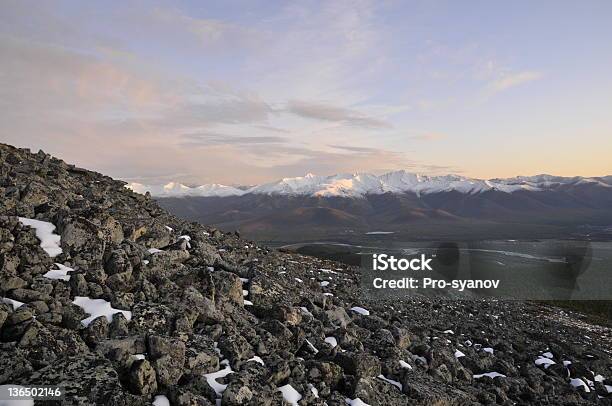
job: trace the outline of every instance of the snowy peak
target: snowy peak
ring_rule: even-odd
[[[149,191],[153,196],[160,197],[177,197],[190,196],[211,197],[215,196],[219,197],[236,196],[244,194],[244,191],[234,187],[218,184],[208,184],[196,187],[189,187],[179,183],[171,182],[164,185],[145,185],[138,183],[130,183],[125,186],[132,190],[135,192],[143,194]]]
[[[171,182],[165,185],[147,186],[137,183],[131,183],[126,186],[138,193],[150,192],[155,197],[176,197],[189,196],[216,197],[239,196],[246,194],[287,195],[329,197],[351,197],[356,198],[368,195],[390,193],[414,193],[418,195],[446,192],[457,192],[467,194],[475,194],[491,191],[510,193],[521,191],[541,191],[568,185],[592,185],[610,188],[612,184],[610,176],[597,178],[577,177],[564,177],[548,175],[520,176],[504,179],[492,179],[486,180],[455,175],[431,176],[412,173],[402,170],[387,173],[379,176],[367,173],[339,174],[328,176],[319,176],[309,173],[302,177],[284,178],[278,181],[254,186],[245,190],[220,184],[209,184],[196,187],[189,187],[179,183]]]

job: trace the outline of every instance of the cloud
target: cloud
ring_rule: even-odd
[[[365,115],[355,110],[334,106],[329,104],[292,100],[287,103],[287,111],[298,116],[311,119],[340,123],[351,126],[374,129],[390,128],[391,124],[383,120]]]
[[[506,90],[510,88],[524,84],[533,81],[540,79],[543,75],[539,72],[533,71],[526,71],[520,72],[507,74],[496,80],[490,83],[489,86],[492,90],[497,92]]]
[[[441,140],[446,138],[448,137],[444,134],[436,133],[427,133],[419,135],[411,136],[409,138],[416,140],[427,141],[432,141]]]
[[[275,136],[241,136],[224,134],[210,133],[201,134],[197,133],[195,134],[186,134],[182,136],[183,142],[182,144],[189,147],[194,146],[221,145],[242,145],[265,144],[274,144],[285,143],[289,141],[287,138]]]

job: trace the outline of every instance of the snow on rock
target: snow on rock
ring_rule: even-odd
[[[11,305],[13,308],[13,310],[15,310],[20,307],[24,305],[25,303],[12,299],[6,298],[1,298],[1,301],[4,303]]]
[[[68,275],[69,270],[70,271],[74,271],[75,270],[71,268],[63,265],[59,263],[55,263],[55,265],[60,269],[52,269],[47,272],[43,276],[50,279],[56,279],[63,280],[67,281],[70,280],[70,275]]]
[[[262,365],[265,365],[264,361],[258,356],[256,355],[251,358],[247,360],[247,362],[254,361],[252,362],[256,362]]]
[[[81,321],[82,324],[86,327],[96,318],[100,316],[105,316],[109,323],[112,321],[112,316],[116,313],[123,313],[127,320],[131,320],[132,313],[129,311],[121,310],[113,308],[109,302],[103,299],[93,299],[86,297],[76,296],[74,301],[72,303],[82,308],[87,313],[91,316]]]
[[[491,378],[502,377],[506,377],[505,375],[498,372],[492,371],[494,372],[490,372],[479,374],[473,375],[473,376],[474,379],[478,379],[486,376],[487,377]]]
[[[303,396],[289,384],[283,386],[278,388],[278,391],[280,391],[285,401],[292,405],[293,405],[297,406],[302,397]]]
[[[459,350],[456,350],[454,354],[456,358],[464,357],[465,355],[464,353]]]
[[[357,306],[353,307],[350,310],[360,314],[363,315],[370,315],[370,313],[367,309]]]
[[[308,386],[308,387],[311,391],[313,394],[315,398],[319,398],[319,394],[318,390],[314,385],[309,383]]]
[[[170,406],[170,403],[168,398],[164,395],[156,395],[152,404],[154,406]]]
[[[395,386],[401,391],[403,390],[403,387],[401,383],[397,381],[386,378],[383,374],[379,375],[376,377]]]
[[[406,369],[411,370],[413,369],[411,365],[406,362],[402,360],[400,360],[399,363],[402,368]]]
[[[226,364],[225,368],[218,371],[212,373],[204,374],[204,376],[209,386],[215,391],[216,395],[220,398],[227,387],[227,384],[222,384],[217,381],[217,379],[223,378],[228,375],[234,372],[229,365]]]
[[[52,258],[57,256],[62,253],[62,250],[60,244],[61,237],[54,233],[56,227],[51,223],[38,220],[19,217],[19,221],[24,225],[34,228],[36,236],[40,241],[40,246]]]
[[[332,346],[332,348],[334,348],[338,345],[337,343],[337,339],[335,337],[329,336],[330,337],[326,337],[324,341]]]
[[[314,353],[316,354],[320,351],[307,339],[305,340],[306,342]]]
[[[589,387],[582,379],[578,378],[573,378],[571,379],[570,380],[570,385],[577,388],[582,387],[584,388],[585,392],[589,393],[590,392],[590,388]]]
[[[550,365],[556,364],[556,362],[549,358],[541,356],[539,356],[535,361],[535,365],[538,366],[542,365],[546,370]]]
[[[178,237],[178,239],[182,239],[186,241],[187,248],[191,248],[191,243],[190,245],[191,237],[188,235],[182,235]]]
[[[370,406],[370,405],[364,402],[359,398],[352,399],[348,398],[346,398],[345,401],[349,406]]]

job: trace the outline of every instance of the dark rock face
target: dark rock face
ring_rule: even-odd
[[[299,392],[301,405],[346,405],[346,399],[358,399],[370,405],[610,404],[612,333],[608,328],[586,323],[576,314],[534,304],[502,302],[396,301],[369,302],[360,297],[356,269],[324,260],[273,251],[229,233],[177,219],[158,207],[149,197],[133,193],[121,182],[72,166],[49,156],[0,144],[0,384],[60,385],[67,389],[66,405],[150,405],[155,395],[165,395],[173,405],[213,405],[219,400],[226,405],[280,405],[284,403],[279,387]],[[21,224],[19,216],[54,224],[62,252],[51,258],[31,227]],[[59,266],[69,267],[68,279],[52,279],[43,275]],[[73,303],[77,297],[90,298],[92,307],[86,309]],[[350,310],[357,300],[371,315],[361,315]],[[332,282],[328,287],[320,287],[323,280]]]

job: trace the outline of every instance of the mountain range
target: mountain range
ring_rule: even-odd
[[[340,174],[328,176],[318,176],[310,173],[302,177],[284,178],[278,181],[252,186],[237,187],[218,184],[208,184],[192,187],[176,182],[171,182],[164,185],[145,185],[138,183],[131,183],[127,186],[138,193],[149,191],[155,197],[178,197],[189,196],[212,197],[241,196],[248,194],[256,194],[331,197],[361,197],[378,194],[411,192],[417,195],[456,191],[467,194],[474,194],[489,191],[498,191],[508,193],[520,191],[544,191],[568,186],[591,185],[608,188],[612,187],[612,176],[598,177],[565,177],[548,175],[518,176],[513,178],[484,180],[455,175],[433,176],[422,175],[401,170],[387,173],[379,176],[368,173]]]
[[[532,238],[609,238],[612,222],[612,177],[565,177],[546,175],[483,180],[454,175],[438,176],[417,175],[402,170],[378,176],[366,173],[325,176],[307,175],[249,187],[235,187],[215,184],[190,187],[177,183],[158,186],[147,186],[132,183],[127,186],[138,193],[150,192],[164,208],[183,218],[206,223],[227,229],[237,229],[250,238],[267,241],[294,242],[326,239],[355,243],[374,238],[399,239],[449,239]]]

